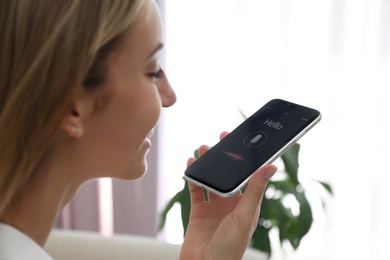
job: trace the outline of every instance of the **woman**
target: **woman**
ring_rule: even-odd
[[[151,145],[149,139],[158,120],[161,107],[169,107],[175,103],[176,97],[158,63],[157,53],[162,47],[162,27],[158,9],[153,0],[72,0],[9,0],[0,2],[0,149],[0,259],[51,259],[42,249],[59,212],[72,198],[80,185],[88,180],[101,177],[109,177],[130,180],[139,179],[147,170],[146,155]],[[255,228],[262,196],[268,180],[276,171],[275,166],[269,165],[259,170],[252,178],[244,195],[224,199],[210,194],[210,202],[204,202],[202,188],[190,185],[192,205],[190,222],[181,253],[181,259],[237,259],[241,258]],[[199,150],[203,155],[208,149],[203,145]],[[188,165],[196,159],[190,157]]]

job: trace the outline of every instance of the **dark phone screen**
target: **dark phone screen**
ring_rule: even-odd
[[[253,173],[257,169],[264,164],[275,154],[291,141],[317,118],[321,114],[316,110],[282,100],[276,99],[269,102],[240,125],[226,137],[213,147],[186,170],[185,175],[205,185],[223,193],[227,193],[233,191]]]

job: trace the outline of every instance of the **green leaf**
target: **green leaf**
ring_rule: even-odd
[[[300,212],[292,226],[293,234],[295,234],[295,236],[294,237],[290,237],[290,241],[292,245],[295,249],[297,249],[299,245],[302,238],[307,234],[311,227],[313,221],[312,210],[311,212],[311,207],[304,193],[302,192],[297,192],[296,197],[296,198],[300,205],[300,209],[299,207]]]
[[[274,219],[274,222],[276,222],[276,225],[279,231],[279,236],[280,244],[282,244],[284,240],[286,240],[289,238],[290,228],[295,218],[290,209],[285,207],[282,202],[282,198],[273,201],[273,205],[271,219]]]
[[[183,190],[175,194],[175,195],[168,203],[164,209],[161,214],[161,218],[158,230],[162,230],[164,226],[166,221],[167,215],[172,208],[176,202],[180,202],[180,201],[182,194]]]
[[[184,189],[182,191],[180,199],[182,223],[184,231],[184,235],[185,235],[188,225],[190,216],[191,206],[190,195],[187,181],[186,180]]]
[[[297,143],[296,143],[286,151],[281,157],[284,163],[286,172],[294,184],[299,184],[298,178],[297,173],[298,175],[298,166],[299,168],[298,158],[300,147],[301,146]]]
[[[251,247],[258,249],[268,254],[268,257],[270,257],[271,253],[271,245],[270,241],[269,234],[270,229],[267,229],[261,226],[258,226],[255,231],[252,238]]]
[[[285,179],[287,180],[278,181],[274,181],[269,185],[273,185],[276,190],[282,192],[282,194],[288,194],[286,193],[294,194],[296,191],[296,185],[292,183],[291,179]]]
[[[161,218],[158,230],[162,230],[166,222],[168,212],[171,210],[175,203],[179,203],[181,207],[181,216],[184,233],[185,234],[188,225],[191,207],[190,196],[188,186],[188,184],[185,180],[185,184],[183,189],[177,193],[175,195],[168,203],[161,214]]]
[[[279,221],[278,225],[282,224],[280,222],[292,220],[294,217],[294,215],[292,213],[290,208],[285,207],[285,206],[282,202],[282,198],[278,198],[280,199],[273,200],[272,203],[272,215],[269,217],[274,218]]]
[[[200,158],[199,149],[197,149],[194,151],[194,155],[195,159],[199,159]]]
[[[237,108],[238,110],[241,115],[244,119],[247,119],[248,118],[244,113],[238,106]]]
[[[333,194],[333,190],[331,186],[327,183],[320,181],[317,182],[319,183],[331,194]]]

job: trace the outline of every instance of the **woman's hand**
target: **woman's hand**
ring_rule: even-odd
[[[269,179],[273,176],[276,171],[276,167],[272,165],[266,165],[255,172],[251,178],[245,190],[245,194],[238,194],[229,198],[222,198],[210,192],[208,195],[209,201],[204,200],[203,189],[189,182],[189,187],[191,198],[191,210],[190,219],[180,256],[180,259],[186,260],[191,259],[241,259],[250,241],[257,224],[260,211],[260,204]],[[209,149],[207,146],[201,146],[198,151],[201,156]],[[190,158],[187,164],[188,166],[196,160],[195,158]],[[221,134],[221,139],[227,135],[227,132]]]

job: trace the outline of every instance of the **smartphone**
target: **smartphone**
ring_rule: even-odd
[[[321,113],[317,110],[280,99],[273,99],[267,103],[235,129],[228,135],[187,168],[184,175],[185,179],[207,190],[224,197],[229,197],[239,192],[248,182],[252,174],[259,168],[264,165],[269,164],[279,157],[295,143],[300,138],[321,120]]]

